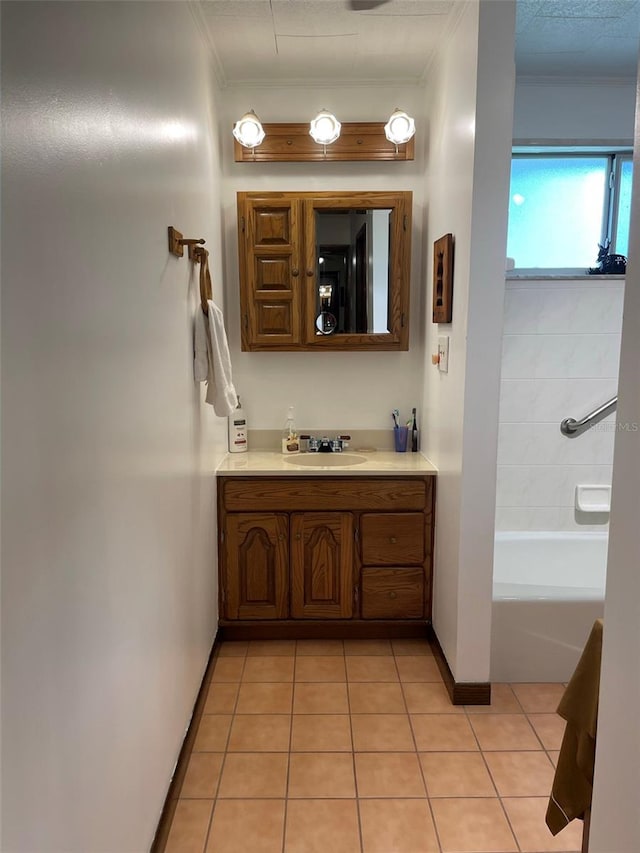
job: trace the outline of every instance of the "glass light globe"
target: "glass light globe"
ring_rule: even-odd
[[[404,111],[397,108],[392,114],[384,128],[386,138],[391,142],[397,145],[408,142],[415,135],[415,120]]]
[[[254,148],[260,145],[264,139],[266,134],[257,116],[254,111],[249,111],[236,122],[233,129],[233,136],[243,146],[249,148]]]
[[[310,134],[316,143],[326,145],[334,142],[340,137],[341,124],[334,115],[325,110],[321,110],[310,123]]]

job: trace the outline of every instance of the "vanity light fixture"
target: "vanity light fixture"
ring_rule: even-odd
[[[384,128],[386,139],[397,145],[407,143],[415,134],[415,120],[407,114],[406,111],[396,108],[390,117]]]
[[[341,124],[336,117],[325,109],[322,109],[310,123],[310,128],[309,133],[316,143],[326,146],[334,142],[339,138],[341,129]]]
[[[249,149],[253,149],[260,145],[266,135],[262,125],[259,119],[252,109],[239,119],[235,124],[233,130],[233,136],[241,145]]]

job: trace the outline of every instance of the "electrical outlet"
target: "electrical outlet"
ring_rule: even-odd
[[[438,367],[439,371],[446,373],[448,372],[449,346],[449,336],[438,336],[438,354],[439,358]]]

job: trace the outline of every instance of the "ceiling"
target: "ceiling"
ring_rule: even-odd
[[[432,55],[457,19],[459,4],[451,0],[390,0],[369,11],[352,11],[348,0],[200,0],[196,6],[214,55],[220,85],[270,85],[345,82],[419,83],[425,76]],[[561,76],[567,78],[636,78],[640,24],[640,0],[517,0],[516,63],[518,76]]]

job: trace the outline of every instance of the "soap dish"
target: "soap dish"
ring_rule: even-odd
[[[606,513],[610,512],[611,495],[611,485],[577,485],[575,495],[575,506],[579,511],[589,513]]]

